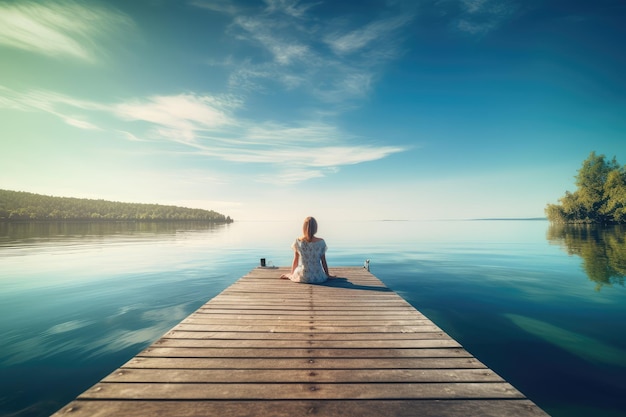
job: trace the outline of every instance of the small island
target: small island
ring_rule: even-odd
[[[234,219],[211,210],[195,209],[175,206],[154,204],[125,203],[112,201],[50,196],[18,191],[0,190],[0,222],[41,221],[120,221],[153,222],[187,221],[221,223],[232,223]]]
[[[591,152],[588,158],[584,161],[575,178],[577,189],[573,192],[566,191],[565,195],[559,199],[560,204],[548,204],[545,210],[548,220],[553,223],[594,224],[608,225],[617,224],[626,224],[626,167],[620,166],[615,157],[610,161],[604,156]]]

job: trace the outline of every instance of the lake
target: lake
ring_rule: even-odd
[[[624,416],[626,408],[626,227],[555,227],[544,221],[432,221],[326,222],[320,218],[319,235],[327,240],[329,266],[359,266],[369,259],[371,272],[461,343],[469,351],[553,416]],[[0,224],[0,364],[0,415],[28,417],[48,416],[131,358],[192,312],[256,266],[263,257],[274,265],[289,266],[293,257],[289,247],[300,231],[301,223],[277,222],[236,222],[228,225],[103,223]]]

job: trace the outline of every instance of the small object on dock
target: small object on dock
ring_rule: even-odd
[[[260,261],[260,267],[258,268],[267,269],[276,269],[279,267],[274,266],[272,260],[266,261],[266,258],[261,258]]]
[[[368,271],[370,271],[370,266],[369,268],[370,261],[368,258],[364,263],[364,268]]]

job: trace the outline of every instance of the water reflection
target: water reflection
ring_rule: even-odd
[[[372,259],[372,272],[463,344],[467,349],[554,416],[621,416],[626,408],[624,375],[626,340],[623,330],[626,313],[626,286],[605,287],[589,297],[590,282],[573,253],[585,259],[586,269],[603,271],[598,286],[623,282],[625,230],[587,227],[551,228],[546,240],[546,221],[398,222],[323,222],[319,233],[329,241],[328,263],[332,266],[362,266],[365,259]],[[146,347],[185,317],[256,266],[262,256],[278,265],[289,265],[292,259],[290,247],[301,223],[279,222],[237,222],[229,225],[141,223],[0,224],[0,350],[0,416],[45,417],[54,412]]]
[[[217,231],[229,226],[225,224],[221,224],[202,222],[22,222],[16,223],[0,222],[0,247],[17,243],[23,245],[28,241],[56,241],[79,237],[83,237],[148,236],[171,234],[184,230],[195,231]]]
[[[76,317],[64,322],[52,325],[46,329],[36,327],[32,329],[10,329],[5,332],[5,340],[1,342],[0,367],[8,367],[29,362],[54,359],[64,355],[86,361],[98,356],[111,354],[133,346],[145,346],[166,332],[172,325],[186,317],[192,309],[191,302],[180,305],[162,306],[151,308],[147,305],[125,306],[106,317],[98,317],[94,314],[88,319]],[[44,326],[49,323],[42,320]]]
[[[547,322],[516,314],[503,314],[520,328],[535,336],[572,354],[590,362],[607,364],[614,366],[626,367],[626,358],[623,350],[597,339],[553,325]]]
[[[589,279],[596,283],[596,290],[600,290],[603,286],[616,284],[623,285],[626,274],[626,226],[574,225],[552,225],[548,228],[547,239],[552,244],[558,244],[570,255],[576,255],[581,257],[583,261],[583,267]]]

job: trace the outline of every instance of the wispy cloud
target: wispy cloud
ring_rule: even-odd
[[[228,56],[228,61],[232,71],[229,84],[234,91],[251,92],[274,91],[268,85],[279,85],[288,90],[298,90],[327,105],[335,103],[339,104],[362,99],[371,91],[372,83],[385,64],[399,55],[403,36],[402,31],[413,19],[413,14],[391,8],[381,8],[380,16],[368,17],[366,23],[352,24],[350,19],[337,17],[325,19],[315,12],[322,3],[291,0],[266,0],[263,9],[240,9],[233,19],[228,33],[234,41],[240,43],[245,54]]]
[[[126,31],[134,25],[127,16],[112,10],[93,5],[87,6],[71,1],[47,2],[21,1],[19,2],[0,2],[0,45],[16,48],[55,57],[71,57],[90,62],[95,61],[104,48],[101,41],[111,36],[116,36],[121,30]]]
[[[460,0],[462,5],[466,10],[467,12],[471,13],[475,13],[479,12],[484,9],[487,3],[489,3],[489,0]]]
[[[265,0],[267,7],[267,12],[277,12],[281,13],[297,18],[302,18],[310,8],[314,7],[321,2],[313,3],[304,3],[298,0]]]
[[[190,2],[190,4],[197,7],[202,8],[216,12],[224,13],[233,15],[239,13],[240,8],[235,5],[231,0],[195,0]]]
[[[325,173],[321,170],[313,169],[284,168],[280,170],[279,174],[274,174],[270,175],[266,174],[260,175],[256,180],[261,183],[275,185],[279,186],[296,184],[316,178],[324,177]]]
[[[394,37],[399,29],[403,27],[412,20],[412,16],[408,15],[401,15],[395,17],[374,21],[362,27],[358,27],[344,32],[336,32],[325,37],[325,41],[336,54],[342,55],[357,52],[369,47],[373,44],[377,44],[383,48],[393,45],[395,50]]]
[[[455,16],[453,25],[459,31],[473,35],[484,35],[497,29],[510,19],[521,8],[516,0],[445,0],[438,2],[438,5],[444,9],[451,15]]]
[[[43,112],[54,115],[67,124],[77,128],[89,130],[102,130],[97,125],[90,121],[87,112],[96,111],[100,112],[107,107],[100,104],[88,101],[75,99],[65,95],[53,92],[40,90],[30,90],[24,93],[20,93],[16,91],[0,85],[0,108],[30,112],[35,111]]]
[[[268,22],[266,19],[255,17],[239,17],[234,21],[240,28],[244,30],[248,38],[255,41],[271,53],[274,58],[275,63],[279,65],[288,65],[300,60],[307,58],[310,53],[307,46],[299,41],[296,37],[279,36],[276,32],[276,26],[283,26],[284,24]]]
[[[381,8],[379,15],[363,14],[362,19],[324,19],[317,11],[322,3],[293,0],[266,0],[259,6],[248,3],[217,0],[189,0],[200,12],[225,14],[230,23],[225,34],[238,47],[229,49],[223,59],[213,56],[211,65],[220,65],[223,70],[230,71],[229,91],[221,95],[204,94],[191,92],[130,98],[110,103],[79,100],[49,91],[33,90],[23,93],[0,88],[0,106],[16,110],[45,112],[54,115],[67,124],[79,129],[114,133],[114,137],[130,141],[147,149],[203,158],[259,167],[258,181],[288,184],[332,174],[343,166],[377,160],[402,151],[402,147],[385,145],[387,138],[368,138],[356,137],[338,127],[330,117],[366,98],[386,64],[400,54],[404,28],[413,20],[413,14],[391,8]],[[5,43],[17,47],[56,56],[72,56],[87,60],[95,60],[94,44],[105,31],[131,24],[124,16],[110,10],[94,8],[89,11],[91,17],[80,22],[68,21],[70,15],[80,16],[89,13],[84,7],[74,2],[37,3],[28,1],[2,9],[11,11],[13,28],[20,24],[31,37],[14,35],[0,29]],[[290,119],[251,119],[245,101],[253,94],[280,94],[277,88],[292,94],[302,94],[308,110],[307,115]],[[43,28],[58,37],[58,49],[46,42],[39,28]]]
[[[130,121],[138,121],[147,122],[157,127],[157,134],[163,137],[185,142],[192,142],[196,136],[196,132],[217,129],[234,123],[229,115],[230,111],[239,105],[237,100],[189,94],[183,94],[174,96],[154,96],[144,100],[134,100],[113,105],[113,113],[120,118]]]
[[[237,113],[245,104],[237,97],[188,94],[168,96],[153,96],[142,99],[136,98],[117,103],[100,103],[85,101],[46,91],[32,91],[21,94],[0,85],[0,107],[26,111],[40,111],[55,115],[69,125],[81,129],[110,131],[127,140],[149,142],[144,146],[161,147],[149,144],[168,142],[184,146],[175,152],[237,163],[273,167],[274,174],[259,174],[258,181],[288,184],[334,173],[339,167],[377,160],[405,150],[398,146],[383,146],[376,144],[385,140],[367,141],[343,131],[336,126],[325,122],[308,120],[283,123],[270,121],[260,122],[239,117]],[[109,118],[105,129],[91,121]]]

